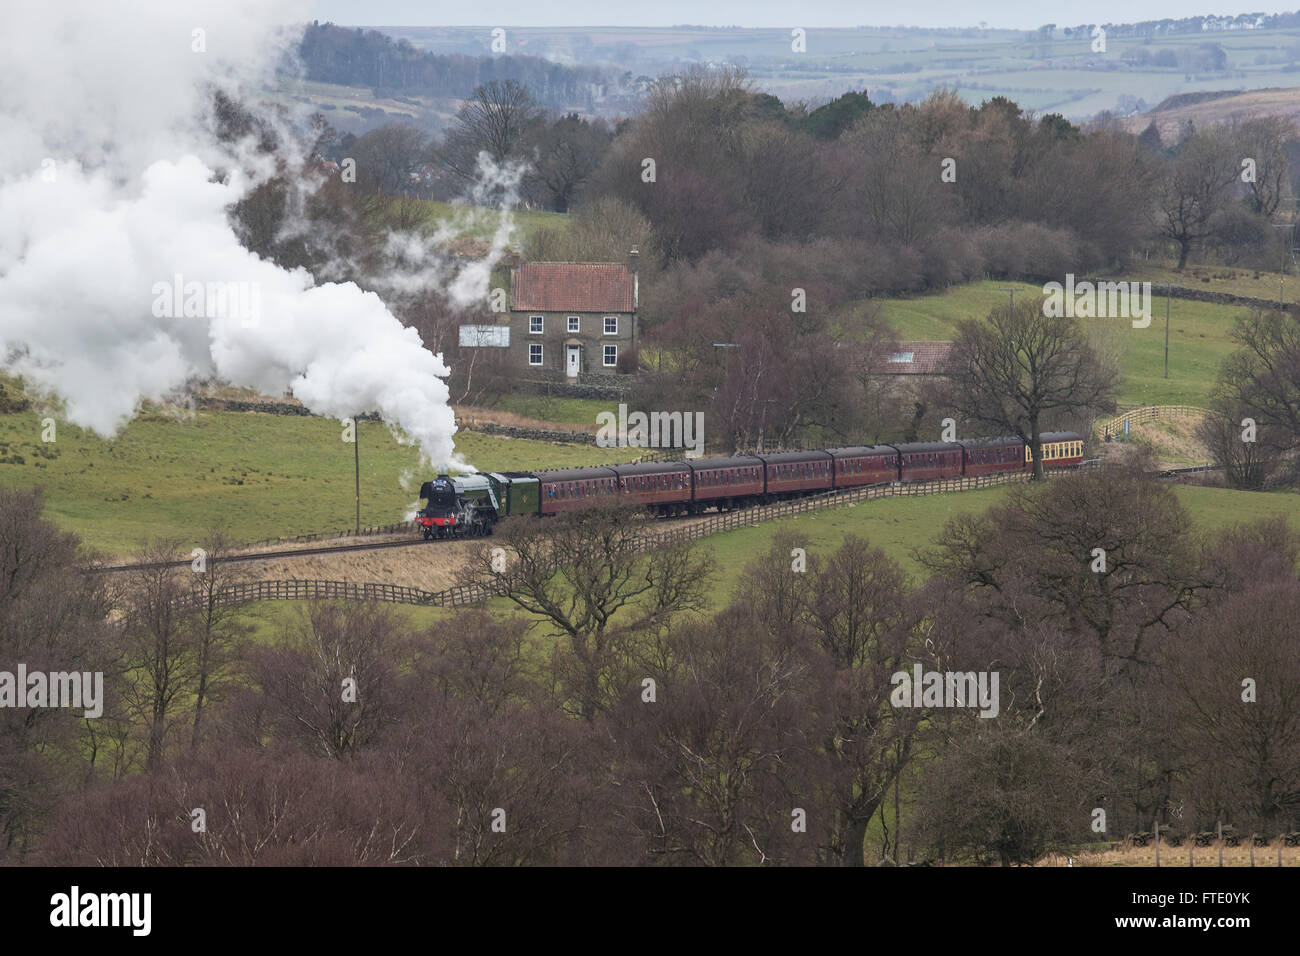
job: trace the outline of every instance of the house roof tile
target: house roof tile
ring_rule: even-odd
[[[880,363],[880,371],[884,374],[946,374],[949,370],[949,364],[953,343],[949,341],[912,341],[897,343],[897,348]]]
[[[625,263],[556,263],[533,262],[521,264],[513,270],[512,311],[630,313],[635,311],[635,278]]]

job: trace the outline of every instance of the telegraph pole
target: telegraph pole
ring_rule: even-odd
[[[1281,258],[1279,270],[1279,304],[1284,306],[1284,277],[1286,266],[1286,257],[1287,247],[1284,243],[1281,248]],[[1274,223],[1272,228],[1279,229],[1294,229],[1294,225],[1289,223],[1285,224]]]
[[[1170,317],[1170,305],[1172,284],[1165,282],[1166,292],[1166,312],[1165,333],[1164,356],[1164,376],[1167,380],[1169,376],[1169,339]]]
[[[1290,242],[1282,245],[1281,250],[1281,259],[1279,271],[1279,306],[1285,306],[1284,291],[1284,280],[1286,268],[1286,257],[1288,250],[1294,255],[1298,251],[1295,245],[1295,238],[1294,231],[1296,227],[1295,218],[1297,212],[1293,209],[1291,223],[1272,223],[1274,229],[1292,229],[1292,237]],[[1295,204],[1300,203],[1300,197],[1292,197],[1280,198],[1279,203],[1290,203]]]
[[[356,525],[355,531],[358,536],[360,532],[360,507],[359,484],[359,423],[360,419],[358,415],[354,415],[353,424],[354,464]]]

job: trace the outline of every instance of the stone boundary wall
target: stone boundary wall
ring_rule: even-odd
[[[1151,281],[1152,296],[1176,298],[1225,305],[1240,305],[1275,310],[1295,311],[1300,308],[1300,303],[1283,303],[1278,301],[1184,286],[1171,286],[1167,288],[1163,283]],[[1087,281],[1095,285],[1101,282],[1133,281],[1115,277],[1103,277],[1089,276],[1075,280],[1076,289],[1080,282]]]

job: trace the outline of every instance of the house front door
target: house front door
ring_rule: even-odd
[[[580,362],[580,347],[575,345],[569,345],[567,348],[567,376],[571,378],[578,378]]]

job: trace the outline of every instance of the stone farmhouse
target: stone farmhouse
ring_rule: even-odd
[[[511,366],[523,372],[548,373],[575,384],[585,375],[616,372],[621,357],[637,347],[638,277],[638,252],[632,249],[626,263],[525,262],[511,269],[511,291],[508,315],[495,324],[460,326],[460,346],[507,349]]]

